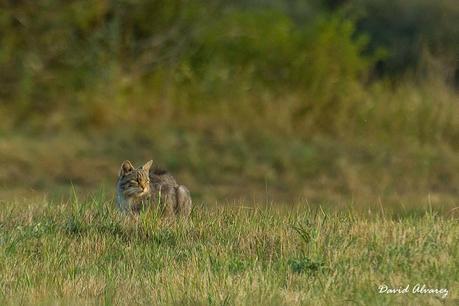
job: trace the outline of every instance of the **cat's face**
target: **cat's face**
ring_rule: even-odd
[[[150,188],[149,171],[152,164],[152,161],[147,162],[146,164],[139,168],[134,168],[130,162],[126,160],[122,163],[119,174],[117,187],[119,192],[126,198],[135,198],[142,197],[150,193]]]

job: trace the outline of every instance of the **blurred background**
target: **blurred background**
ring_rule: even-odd
[[[278,203],[328,203],[332,205],[375,205],[456,208],[459,191],[459,6],[456,0],[284,0],[205,1],[197,0],[71,0],[6,1],[0,7],[0,200],[68,193],[69,187],[86,194],[104,188],[109,195],[113,193],[119,166],[125,158],[139,165],[150,159],[167,168],[191,189],[195,201],[207,203],[240,201]]]

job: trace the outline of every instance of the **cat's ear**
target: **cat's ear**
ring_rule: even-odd
[[[134,168],[129,160],[124,160],[122,164],[120,169],[119,176],[125,175],[127,173],[133,170],[134,170]]]
[[[150,169],[153,163],[153,161],[151,160],[149,161],[142,166],[142,169],[148,172]]]

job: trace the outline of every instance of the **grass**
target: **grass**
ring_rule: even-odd
[[[291,15],[278,6],[204,5],[203,1],[151,6],[151,1],[140,1],[133,11],[128,3],[75,1],[71,6],[41,15],[27,5],[16,5],[0,13],[1,32],[0,67],[0,87],[0,304],[109,304],[328,305],[459,304],[458,204],[459,192],[459,96],[454,83],[454,64],[445,69],[448,58],[437,58],[421,45],[410,74],[378,76],[387,59],[400,56],[382,51],[365,51],[375,37],[364,38],[359,20],[349,20],[345,10],[310,3]],[[190,223],[167,224],[152,211],[131,219],[118,214],[110,197],[98,190],[113,190],[119,164],[127,158],[137,165],[151,159],[172,172],[191,191],[196,204]],[[446,299],[430,294],[379,294],[381,284],[400,289],[417,284],[450,289]],[[80,194],[96,194],[83,200],[63,196],[71,185]],[[47,0],[49,8],[61,4]],[[418,34],[430,27],[423,23]],[[437,50],[447,54],[448,46]],[[152,8],[157,18],[149,18]]]
[[[391,92],[382,87],[357,110],[343,108],[331,117],[294,117],[297,107],[307,103],[298,97],[255,99],[232,104],[217,103],[211,109],[191,112],[177,104],[157,103],[142,92],[131,112],[118,116],[115,108],[105,127],[73,126],[59,110],[49,115],[49,120],[18,129],[6,126],[0,132],[0,161],[0,304],[123,304],[296,305],[394,305],[453,305],[459,303],[458,205],[459,185],[458,124],[456,96],[442,87],[432,91],[406,86]],[[191,223],[169,224],[151,212],[134,219],[118,215],[110,198],[97,189],[113,190],[118,167],[123,159],[131,159],[136,165],[151,159],[167,168],[192,191],[195,204]],[[380,294],[377,287],[412,288],[417,284],[449,290],[447,298],[431,294]],[[97,194],[94,198],[68,200],[61,196],[71,185],[81,194]],[[439,110],[434,112],[434,101]]]
[[[333,304],[382,305],[404,304],[413,305],[453,305],[459,301],[459,248],[457,236],[459,225],[452,215],[440,215],[433,210],[399,216],[387,213],[366,213],[350,208],[339,211],[311,207],[299,202],[294,207],[278,204],[247,207],[242,204],[226,205],[212,205],[196,204],[189,223],[169,224],[150,211],[135,218],[127,218],[117,213],[111,200],[106,195],[101,194],[84,200],[54,201],[4,201],[0,213],[0,304],[110,304],[225,305],[253,304],[258,305],[329,305]],[[447,299],[431,294],[380,294],[377,287],[383,284],[395,287],[413,286],[418,283],[435,288],[449,288]]]
[[[292,137],[230,136],[219,138],[191,130],[182,136],[179,131],[171,129],[158,136],[153,129],[145,135],[131,134],[124,136],[113,131],[98,135],[69,132],[33,136],[19,133],[4,135],[0,144],[0,158],[3,162],[0,174],[0,199],[15,199],[45,192],[49,194],[66,193],[71,185],[77,186],[79,190],[94,192],[103,185],[109,190],[113,188],[119,167],[123,160],[130,159],[136,165],[151,159],[170,170],[181,182],[194,192],[194,198],[207,203],[226,201],[294,202],[299,198],[306,198],[312,202],[339,204],[348,201],[363,203],[378,202],[381,197],[385,203],[391,202],[398,205],[417,206],[427,204],[450,209],[457,206],[456,200],[459,193],[459,154],[445,146],[394,146],[357,139],[349,141],[319,137],[303,140]]]

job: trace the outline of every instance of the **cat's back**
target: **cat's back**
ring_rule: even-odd
[[[175,179],[167,170],[160,168],[155,168],[150,170],[149,174],[152,198],[154,202],[162,207],[163,215],[173,218],[178,216],[187,218],[190,215],[192,207],[192,202],[189,190],[184,186],[177,183]]]
[[[150,183],[154,185],[162,185],[177,186],[177,183],[173,176],[166,170],[164,169],[155,167],[155,168],[150,170],[149,175],[150,179]]]

